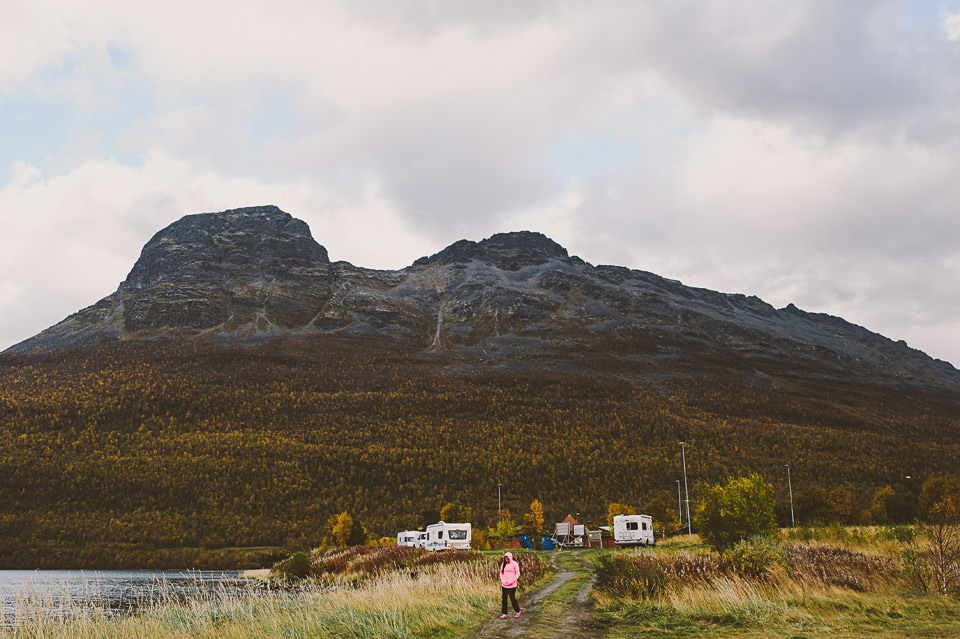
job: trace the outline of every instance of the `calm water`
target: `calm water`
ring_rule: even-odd
[[[240,580],[237,572],[179,571],[66,571],[60,570],[18,571],[0,570],[0,606],[2,621],[9,624],[14,618],[18,609],[41,610],[50,613],[64,612],[68,614],[77,608],[98,611],[108,615],[127,614],[157,601],[182,600],[191,596],[247,591],[258,586],[247,580]]]

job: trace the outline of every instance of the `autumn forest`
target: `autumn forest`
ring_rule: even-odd
[[[255,346],[218,346],[201,342],[120,344],[91,350],[0,355],[0,568],[77,567],[229,567],[266,565],[291,550],[317,544],[330,517],[347,511],[377,537],[420,525],[420,513],[456,501],[472,509],[474,525],[491,525],[496,514],[499,483],[504,507],[522,514],[536,498],[544,505],[547,523],[580,512],[583,519],[604,520],[610,503],[641,506],[656,498],[676,504],[676,481],[683,478],[679,441],[684,441],[692,502],[700,486],[756,471],[777,489],[781,520],[790,516],[786,464],[790,465],[799,518],[825,515],[802,505],[842,489],[850,502],[848,518],[867,518],[877,490],[915,490],[924,479],[955,470],[960,454],[959,398],[921,392],[873,394],[782,381],[762,384],[744,377],[711,373],[657,376],[599,366],[542,363],[482,364],[448,355],[410,351],[401,343],[357,337],[274,340]]]

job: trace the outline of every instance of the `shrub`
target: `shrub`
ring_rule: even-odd
[[[782,547],[772,538],[757,536],[737,543],[723,554],[723,559],[733,570],[742,575],[753,577],[760,577],[776,565],[786,565],[786,556]]]
[[[916,539],[917,531],[916,527],[907,525],[901,525],[891,528],[891,535],[896,542],[905,543],[912,543]]]
[[[279,575],[287,579],[296,580],[300,580],[305,578],[310,574],[311,566],[311,562],[309,554],[305,552],[297,552],[287,559],[281,562],[274,567],[274,572]]]
[[[931,579],[931,572],[924,553],[914,544],[904,545],[900,555],[904,566],[903,571],[904,576],[910,589],[922,593],[928,593]]]
[[[771,535],[778,529],[775,512],[775,500],[773,488],[758,475],[754,474],[746,478],[730,479],[726,485],[717,485],[707,490],[697,509],[694,524],[698,528],[703,540],[721,552],[738,542],[757,535]]]
[[[629,557],[619,553],[600,555],[594,567],[596,576],[595,588],[623,597],[635,599],[655,599],[663,594],[669,582],[668,575],[654,559],[641,555]]]

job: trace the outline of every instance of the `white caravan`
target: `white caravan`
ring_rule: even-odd
[[[652,546],[656,544],[654,536],[652,517],[647,515],[616,515],[614,519],[613,534],[615,542],[619,545],[641,545]]]
[[[397,545],[399,546],[418,547],[420,538],[423,533],[419,531],[403,531],[397,534]]]
[[[431,551],[441,551],[449,549],[470,549],[472,538],[471,523],[447,523],[442,521],[427,527],[424,547]]]

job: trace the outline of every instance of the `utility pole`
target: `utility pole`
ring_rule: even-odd
[[[792,490],[791,469],[789,464],[785,464],[788,474],[788,485],[790,498],[791,516],[791,526],[795,528],[794,510],[793,501]]]
[[[692,527],[689,506],[689,495],[685,459],[685,453],[684,442],[680,442],[682,454],[684,479],[684,487],[686,499],[686,510],[688,534],[692,534]]]

